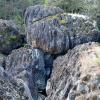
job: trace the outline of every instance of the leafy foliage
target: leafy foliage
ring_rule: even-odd
[[[49,3],[52,5],[58,6],[65,10],[67,12],[80,13],[90,14],[94,14],[94,13],[98,12],[98,11],[100,8],[100,0],[58,0],[60,1],[56,0],[49,0]]]
[[[96,61],[97,64],[100,68],[100,61]]]
[[[45,0],[44,4],[47,5],[48,5],[48,0]]]

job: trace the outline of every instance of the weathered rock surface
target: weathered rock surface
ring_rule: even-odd
[[[41,5],[34,5],[36,6],[31,6],[26,9],[25,16],[25,20],[24,18],[26,25],[32,24],[32,23],[41,19],[45,17],[52,16],[56,14],[63,13],[64,11],[58,7],[47,6]]]
[[[36,83],[38,88],[41,89],[45,89],[45,85],[46,85],[45,81],[46,77],[45,65],[44,60],[44,54],[41,50],[35,49],[19,48],[21,49],[15,50],[7,57],[5,62],[6,70],[9,74],[11,77],[20,78],[25,81],[25,80],[28,81],[25,78],[25,77],[29,79],[28,82],[30,82],[29,84],[32,85],[31,82],[32,80],[33,82],[33,79]],[[32,86],[30,86],[31,88],[32,91]]]
[[[44,54],[41,50],[37,49],[33,49],[30,47],[22,47],[24,48],[17,49],[13,51],[12,52],[12,53],[5,58],[4,62],[4,66],[3,66],[0,67],[0,74],[3,76],[0,76],[0,90],[3,92],[0,92],[0,96],[2,97],[6,100],[9,100],[7,99],[4,98],[7,98],[9,95],[11,99],[10,100],[14,99],[15,100],[43,100],[46,94],[45,92],[46,84],[47,79],[51,72],[51,65],[52,59],[50,55],[44,55]],[[15,84],[15,88],[14,85],[12,82],[16,83]],[[47,62],[50,61],[49,59],[49,57],[51,60],[51,62]],[[6,83],[2,85],[2,82]],[[18,89],[22,88],[22,91]],[[3,67],[6,69],[4,71]]]
[[[38,95],[35,84],[36,83],[32,84],[34,86],[33,95],[34,93],[33,97],[34,99],[31,98],[31,94],[28,87],[26,83],[19,79],[20,80],[16,79],[16,80],[10,77],[9,76],[8,74],[4,72],[3,71],[2,75],[0,71],[0,95],[1,99],[0,100],[35,100],[33,99],[38,100]]]
[[[24,36],[20,35],[19,32],[19,31],[14,23],[11,21],[4,20],[0,19],[0,52],[5,54],[9,54],[12,50],[22,46],[22,45],[24,41]]]
[[[26,10],[25,17],[26,20],[25,21],[29,24],[26,24],[27,42],[33,47],[41,49],[45,52],[52,54],[59,54],[67,51],[75,46],[79,44],[86,43],[90,41],[94,41],[96,42],[100,41],[100,32],[98,32],[95,21],[93,21],[88,17],[83,15],[71,14],[67,14],[60,11],[60,13],[57,12],[59,12],[59,8],[52,8],[52,11],[50,7],[42,6],[36,6],[34,7],[30,7]],[[46,11],[48,11],[47,15],[45,15]],[[39,8],[41,8],[41,10],[36,10]],[[33,14],[37,12],[40,12],[36,14]],[[41,16],[39,15],[40,13],[41,15]],[[53,14],[50,13],[52,12]],[[57,13],[54,13],[55,12]]]
[[[53,67],[54,65],[53,70],[51,76],[47,84],[46,91],[47,89],[47,96],[46,100],[100,100],[100,44],[96,43],[88,43],[86,44],[80,45],[75,47],[73,50],[69,50],[67,54],[63,56],[57,58],[54,62]]]
[[[97,28],[95,21],[93,21],[88,17],[83,15],[73,14],[67,14],[61,9],[57,7],[50,7],[39,5],[35,5],[37,6],[32,6],[26,9],[25,16],[25,22],[26,26],[27,38],[28,46],[20,48],[24,41],[24,36],[20,35],[16,25],[9,21],[4,20],[0,20],[0,53],[9,54],[6,58],[3,54],[0,54],[0,99],[7,100],[64,100],[100,100],[100,44],[94,42],[100,42],[100,33]],[[53,63],[53,61],[58,55],[60,56]],[[65,53],[68,51],[69,52],[63,56],[59,55]],[[82,43],[83,45],[78,45]],[[84,44],[83,43],[88,43]]]

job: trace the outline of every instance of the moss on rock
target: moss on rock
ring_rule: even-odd
[[[5,20],[0,19],[0,52],[5,54],[9,54],[12,50],[17,48],[21,46],[22,46],[22,45],[24,42],[24,35],[23,37],[20,33],[19,35],[19,31],[17,27],[13,22]]]

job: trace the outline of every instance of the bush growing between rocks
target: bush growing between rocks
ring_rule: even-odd
[[[100,68],[100,61],[96,61],[97,64]]]

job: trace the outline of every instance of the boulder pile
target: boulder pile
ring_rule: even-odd
[[[100,43],[99,45],[100,39],[100,31],[98,30],[96,22],[88,17],[84,15],[64,13],[64,12],[61,8],[41,5],[37,5],[35,6],[31,6],[26,9],[25,16],[24,18],[26,27],[25,26],[27,44],[23,45],[25,42],[25,36],[21,35],[18,30],[15,24],[10,21],[4,20],[0,20],[0,100],[100,100]]]

